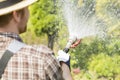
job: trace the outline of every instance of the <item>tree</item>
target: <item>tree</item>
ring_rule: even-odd
[[[54,0],[38,0],[38,2],[37,2],[30,7],[30,15],[31,13],[29,24],[30,24],[34,27],[32,27],[34,30],[37,36],[44,35],[46,34],[48,38],[48,47],[52,49],[53,49],[54,43],[54,41],[57,35],[58,35],[59,25],[59,21],[57,13],[58,8],[55,4],[56,1]]]

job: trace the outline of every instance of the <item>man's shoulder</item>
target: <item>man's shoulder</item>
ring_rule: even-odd
[[[33,48],[40,52],[41,53],[52,54],[53,52],[51,49],[44,45],[32,45],[32,49]]]
[[[20,51],[27,55],[32,55],[30,56],[38,57],[38,58],[42,56],[42,57],[48,55],[48,54],[52,55],[53,53],[53,51],[46,46],[42,45],[25,45]]]

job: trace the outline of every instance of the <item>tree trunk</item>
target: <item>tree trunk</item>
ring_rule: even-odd
[[[53,50],[54,44],[54,39],[55,39],[54,35],[47,35],[48,37],[48,47]]]
[[[57,37],[58,33],[58,29],[54,30],[54,32],[52,34],[48,33],[47,32],[48,40],[48,47],[53,50],[55,38]]]

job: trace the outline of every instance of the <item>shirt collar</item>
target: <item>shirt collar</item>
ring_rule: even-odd
[[[21,38],[18,34],[7,32],[2,33],[4,32],[0,32],[0,36],[3,36],[12,38],[17,40],[21,42],[23,42]]]

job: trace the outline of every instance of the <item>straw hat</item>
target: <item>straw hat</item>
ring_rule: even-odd
[[[37,1],[38,0],[0,0],[0,16],[3,15],[4,15],[13,11],[21,9],[28,6],[33,3]]]

